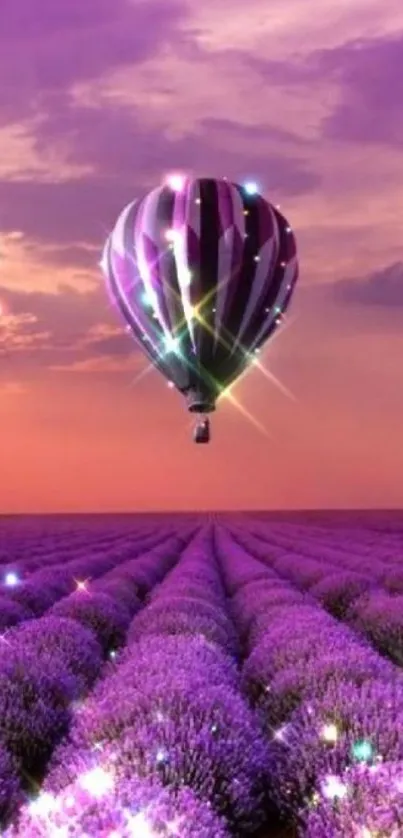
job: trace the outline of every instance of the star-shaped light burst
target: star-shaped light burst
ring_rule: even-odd
[[[335,744],[338,738],[338,734],[337,725],[333,724],[328,724],[324,726],[322,730],[321,735],[325,742],[331,744]]]
[[[59,802],[56,797],[47,792],[41,792],[38,797],[31,802],[29,806],[29,810],[31,814],[40,818],[45,818],[52,813],[56,811],[60,806]]]
[[[127,815],[127,825],[130,831],[132,838],[157,838],[157,833],[152,827],[145,813],[139,811],[139,813]]]
[[[185,187],[187,178],[183,173],[171,173],[166,179],[166,183],[173,191],[178,192],[182,192]]]
[[[361,762],[367,762],[371,760],[374,754],[374,750],[372,745],[369,741],[365,740],[361,740],[354,743],[352,748],[352,752],[355,759]]]
[[[165,750],[161,749],[157,752],[156,757],[156,761],[158,765],[162,765],[165,764],[168,760],[168,756]]]
[[[79,777],[79,782],[83,789],[96,798],[101,798],[114,788],[114,779],[112,774],[101,766],[97,766]]]
[[[243,188],[246,193],[251,196],[254,195],[258,194],[259,190],[258,184],[256,182],[252,181],[248,181],[243,184]]]
[[[285,725],[281,727],[274,731],[273,738],[279,741],[285,741],[285,736],[287,732],[288,727],[289,726]]]
[[[169,333],[164,336],[164,341],[165,353],[175,352],[176,353],[180,350],[180,340],[176,337]]]
[[[76,588],[77,592],[88,592],[88,588],[87,585],[89,581],[89,579],[83,580],[78,580],[74,579],[74,580],[76,584]]]
[[[342,782],[340,778],[334,775],[329,775],[326,779],[322,786],[322,791],[324,796],[329,799],[334,799],[338,798],[341,799],[345,797],[348,791],[346,784]]]
[[[14,587],[19,584],[19,578],[16,572],[10,571],[11,572],[7,572],[4,578],[4,584],[9,587]]]
[[[0,635],[0,643],[2,643],[9,646],[11,645],[9,640],[8,640],[6,636],[8,632],[8,630],[7,630],[1,634]]]

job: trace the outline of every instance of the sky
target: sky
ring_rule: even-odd
[[[324,6],[317,0],[204,0],[39,0],[1,0],[0,21],[0,513],[112,511],[403,507],[402,382],[403,348],[403,74],[403,6],[400,0],[344,0]],[[301,275],[286,321],[261,356],[269,377],[255,368],[232,390],[240,406],[222,401],[214,418],[211,446],[195,446],[191,440],[191,419],[180,397],[155,370],[142,375],[147,364],[109,302],[98,264],[105,239],[125,204],[159,184],[167,173],[180,170],[195,176],[227,177],[234,181],[257,180],[264,195],[283,211],[297,235]]]

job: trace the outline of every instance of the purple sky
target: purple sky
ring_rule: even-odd
[[[403,353],[403,172],[401,151],[403,128],[403,7],[400,0],[345,0],[324,10],[318,0],[249,0],[249,4],[228,0],[139,2],[126,0],[41,0],[41,4],[3,0],[0,13],[0,408],[5,445],[0,506],[1,510],[108,508],[399,505],[403,503],[401,420],[403,413],[402,363]],[[167,172],[180,169],[194,174],[256,179],[267,197],[282,208],[297,233],[301,262],[301,279],[284,333],[267,349],[263,361],[295,398],[289,399],[255,372],[240,383],[236,396],[270,433],[266,437],[246,418],[226,405],[217,416],[215,444],[202,456],[188,444],[189,422],[177,395],[167,391],[157,372],[132,385],[144,363],[109,306],[97,265],[106,235],[124,204],[158,183]],[[79,478],[85,460],[86,480]],[[250,482],[237,478],[246,471]]]

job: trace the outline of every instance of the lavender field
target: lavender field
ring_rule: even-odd
[[[398,514],[248,515],[67,516],[0,519],[0,818],[6,838],[231,838],[281,838],[403,838],[403,516]]]

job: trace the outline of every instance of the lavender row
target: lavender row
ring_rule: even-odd
[[[296,822],[305,838],[355,838],[359,836],[400,834],[400,813],[403,809],[403,784],[397,785],[399,763],[403,758],[403,679],[397,668],[382,658],[367,644],[275,574],[267,567],[261,577],[256,563],[222,528],[216,534],[216,544],[226,585],[233,598],[232,607],[247,653],[242,673],[243,688],[262,714],[270,742],[268,787],[271,800],[284,818]]]
[[[155,533],[123,539],[123,537],[98,539],[94,542],[89,539],[82,539],[78,544],[74,539],[63,547],[54,543],[46,551],[42,546],[35,549],[34,545],[28,544],[27,550],[28,556],[12,561],[9,556],[7,561],[3,562],[1,575],[4,584],[7,576],[11,574],[17,577],[26,578],[37,571],[57,565],[63,565],[75,559],[81,555],[85,557],[94,559],[98,556],[115,554],[118,562],[120,554],[127,554],[131,548],[135,550],[141,545],[155,537]],[[158,537],[161,539],[172,534],[172,527],[170,531],[158,530]]]
[[[69,739],[57,750],[34,811],[25,808],[18,825],[8,834],[30,838],[48,835],[47,829],[68,827],[71,838],[122,836],[175,835],[179,838],[225,838],[231,834],[249,833],[263,820],[264,788],[267,778],[267,748],[258,719],[240,694],[236,635],[226,610],[225,596],[212,552],[210,527],[203,528],[184,552],[178,563],[154,593],[147,608],[134,618],[128,634],[128,645],[114,669],[101,681],[76,717]]]
[[[70,528],[66,531],[60,531],[58,526],[53,523],[44,531],[37,532],[37,528],[30,529],[24,524],[24,520],[17,519],[12,528],[6,528],[0,524],[0,566],[22,562],[29,567],[31,562],[35,565],[36,562],[48,561],[52,554],[69,555],[79,552],[83,549],[98,549],[107,548],[115,544],[123,538],[133,540],[142,540],[148,537],[156,528],[142,526],[126,531],[120,528],[97,528],[94,533],[88,526]]]
[[[96,579],[112,570],[122,562],[135,557],[165,541],[167,536],[159,534],[150,537],[147,541],[134,545],[130,544],[118,552],[113,549],[108,553],[94,555],[90,554],[85,557],[76,559],[67,564],[59,563],[36,572],[26,579],[17,576],[13,574],[11,578],[6,578],[0,596],[0,631],[4,631],[26,620],[41,616],[60,599],[70,594],[76,589],[80,590],[88,578]]]
[[[341,569],[355,573],[368,583],[380,585],[393,594],[403,592],[403,572],[400,554],[391,550],[380,550],[378,546],[368,546],[368,551],[353,552],[350,546],[344,550],[335,550],[333,541],[329,538],[323,545],[318,545],[310,534],[304,538],[299,537],[297,532],[294,536],[282,534],[277,536],[271,531],[261,531],[258,539],[238,527],[234,534],[240,542],[246,537],[255,554],[264,559],[268,559],[272,562],[281,561],[283,570],[292,577],[296,563],[304,567],[304,583],[308,585],[321,580],[324,570],[332,566],[336,574]]]
[[[101,580],[94,591],[87,589],[75,592],[54,606],[46,616],[11,630],[3,640],[0,650],[0,765],[4,765],[0,786],[3,792],[0,802],[1,818],[6,818],[20,800],[24,777],[39,778],[53,749],[68,729],[74,708],[100,675],[104,660],[124,643],[127,630],[133,616],[142,607],[137,591],[142,590],[144,594],[157,584],[177,560],[183,542],[174,537],[141,558],[123,564],[103,585]],[[122,588],[125,592],[124,605],[121,594]]]
[[[248,533],[237,531],[237,541],[267,565],[296,585],[300,589],[307,591],[320,601],[322,605],[336,617],[349,620],[357,630],[362,631],[371,638],[379,650],[391,655],[396,662],[402,662],[402,644],[403,618],[398,618],[402,610],[403,598],[395,596],[403,590],[403,570],[394,570],[386,571],[377,567],[373,559],[373,573],[365,575],[365,569],[361,568],[358,572],[354,561],[350,563],[347,557],[337,570],[323,558],[321,562],[311,560],[309,557],[283,555],[277,556],[273,550]],[[353,603],[357,605],[356,609],[349,610]]]
[[[295,560],[291,566],[287,561],[284,575],[300,590],[306,591],[336,618],[346,621],[351,628],[371,641],[381,653],[390,657],[395,664],[403,665],[403,595],[391,595],[352,570],[335,573],[332,567],[323,566],[320,582],[315,580],[315,574],[311,572],[311,562],[307,560],[298,562]],[[282,576],[284,561],[280,558],[272,564],[273,569]],[[243,542],[255,545],[251,536],[244,537]],[[310,586],[306,583],[310,577],[312,581]],[[255,553],[260,551],[253,546]]]

